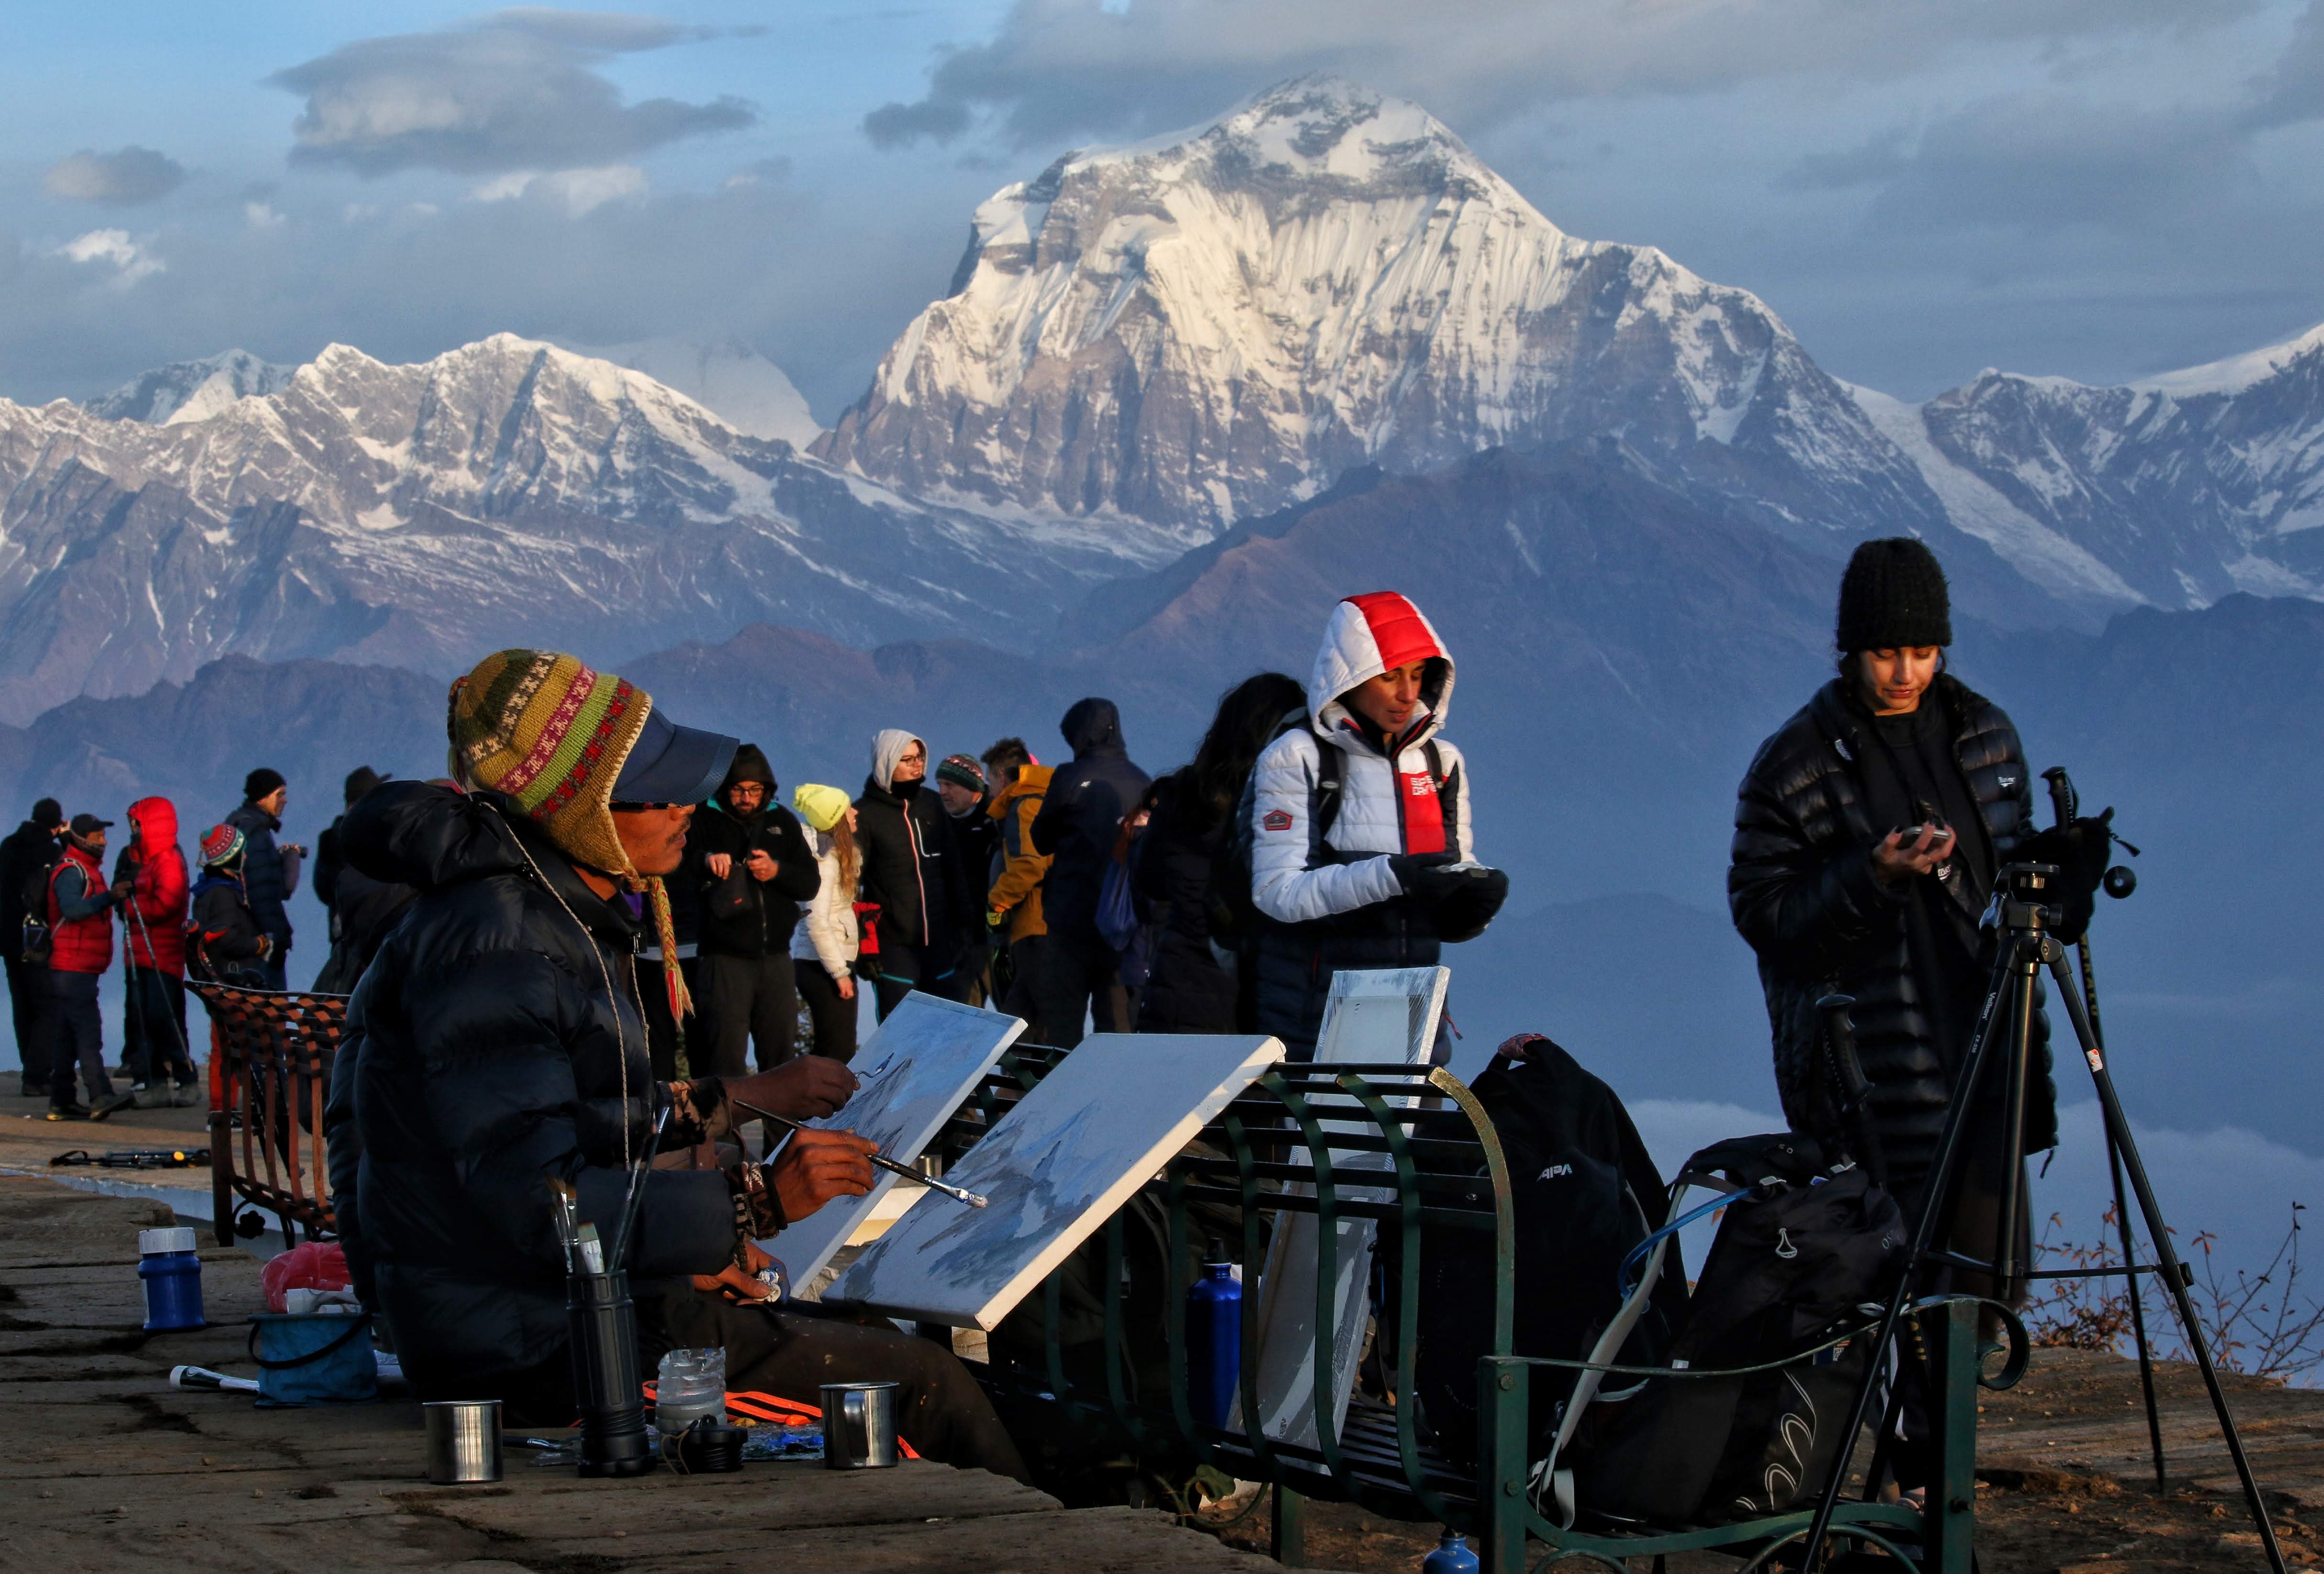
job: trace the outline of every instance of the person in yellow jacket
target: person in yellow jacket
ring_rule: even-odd
[[[1044,802],[1053,769],[1038,764],[1020,740],[1010,738],[996,743],[982,757],[989,779],[997,787],[986,811],[999,828],[986,904],[987,928],[1004,932],[1010,979],[998,1003],[1002,1012],[1028,1020],[1031,1040],[1049,1045],[1058,1042],[1034,1015],[1047,943],[1041,888],[1052,859],[1035,851],[1029,830]]]

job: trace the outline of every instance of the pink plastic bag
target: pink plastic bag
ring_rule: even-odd
[[[341,1246],[335,1243],[306,1243],[272,1257],[263,1265],[262,1286],[270,1310],[279,1313],[286,1310],[286,1292],[296,1288],[331,1291],[348,1289],[351,1278]]]

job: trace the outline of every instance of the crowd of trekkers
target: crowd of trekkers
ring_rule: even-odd
[[[941,755],[909,729],[878,730],[861,792],[810,782],[785,795],[760,746],[677,723],[632,684],[560,652],[499,651],[451,688],[448,776],[429,782],[349,774],[344,812],[319,838],[314,881],[332,916],[318,990],[352,995],[325,1115],[336,1221],[359,1293],[383,1319],[422,1397],[500,1395],[512,1422],[563,1424],[574,1413],[563,1275],[543,1174],[558,1176],[587,1218],[609,1218],[636,1172],[641,1209],[632,1269],[641,1352],[723,1345],[732,1386],[810,1398],[818,1384],[870,1376],[901,1384],[900,1427],[925,1456],[1023,1476],[1023,1460],[976,1384],[934,1343],[780,1301],[763,1243],[835,1198],[869,1191],[871,1144],[846,1131],[804,1128],[753,1160],[743,1130],[761,1110],[804,1122],[848,1105],[862,997],[883,1018],[915,991],[1023,1017],[1033,1042],[1070,1049],[1088,1032],[1261,1032],[1311,1058],[1335,971],[1426,967],[1489,924],[1508,895],[1507,876],[1479,858],[1467,762],[1444,736],[1455,666],[1439,633],[1406,597],[1381,592],[1337,603],[1307,681],[1261,671],[1225,693],[1191,762],[1157,781],[1131,761],[1116,704],[1089,697],[1065,711],[1055,764],[1020,736]],[[1943,671],[1949,592],[1926,546],[1906,539],[1864,543],[1841,583],[1833,681],[1761,747],[1738,795],[1729,893],[1737,929],[1760,956],[1784,1106],[1796,1130],[1822,1135],[1837,1119],[1812,1069],[1816,999],[1851,994],[1875,1115],[1905,1194],[1922,1184],[1994,947],[1975,921],[2002,865],[2038,847],[2024,755],[2006,714]],[[303,847],[277,842],[287,792],[279,773],[256,770],[235,810],[198,838],[199,879],[189,879],[171,803],[139,799],[107,880],[107,820],[45,798],[0,848],[0,924],[28,1094],[46,1093],[52,1118],[100,1117],[126,1104],[193,1103],[183,978],[281,990]],[[1949,1237],[1956,1250],[1992,1255],[2005,1230],[2014,1136],[1978,1103],[1975,1157]],[[120,927],[128,1091],[108,1080],[97,992]],[[2024,1104],[2025,1148],[2054,1138],[2046,1054]]]

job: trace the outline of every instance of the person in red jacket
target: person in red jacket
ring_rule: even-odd
[[[148,797],[129,805],[130,837],[115,864],[115,884],[129,888],[121,917],[127,953],[124,1030],[124,1060],[133,1077],[133,1097],[138,1108],[194,1104],[198,1095],[186,1033],[183,984],[189,882],[187,864],[178,842],[178,823],[173,803],[162,797]]]
[[[101,861],[110,822],[85,812],[73,817],[62,843],[62,855],[48,876],[45,908],[52,940],[47,971],[45,1025],[52,1049],[50,1120],[101,1119],[131,1102],[129,1096],[115,1094],[104,1064],[97,981],[113,959],[112,911],[121,895],[106,885]],[[92,1101],[87,1107],[74,1101],[76,1062]]]

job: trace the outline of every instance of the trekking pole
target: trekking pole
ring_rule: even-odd
[[[148,957],[158,961],[150,930],[137,907],[134,892],[131,900],[127,904],[129,912],[143,939]],[[180,1062],[189,1072],[193,1067],[189,1047],[177,1017],[173,1014],[170,1019],[173,1034],[180,1051]]]
[[[2111,1125],[2102,1122],[2116,1215],[2123,1257],[2157,1495],[2167,1495],[2167,1475],[2149,1336],[2147,1332],[2119,1147]],[[2076,947],[2081,992],[2093,1041],[2105,1051],[2089,939],[2087,926]],[[2068,827],[2078,815],[2078,796],[2065,768],[2055,765],[2044,772],[2056,827]]]

